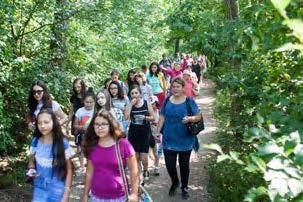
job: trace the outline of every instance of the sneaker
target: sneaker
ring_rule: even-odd
[[[144,181],[150,180],[149,179],[149,170],[148,172],[147,170],[143,172]]]
[[[159,176],[160,174],[159,167],[155,167],[154,170],[154,174],[155,176]]]
[[[169,196],[174,196],[175,194],[176,189],[179,187],[179,183],[175,184],[172,184],[169,190]]]
[[[181,196],[182,194],[182,199],[187,200],[189,198],[188,189],[186,188],[182,188],[181,191],[182,191]]]

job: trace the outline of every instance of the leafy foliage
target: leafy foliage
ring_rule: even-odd
[[[272,5],[268,3],[258,3],[247,5],[241,11],[238,21],[222,26],[228,28],[233,28],[227,34],[233,43],[227,46],[228,53],[221,52],[221,58],[212,57],[217,64],[210,70],[220,89],[217,98],[224,102],[217,102],[216,113],[223,131],[232,138],[241,142],[242,148],[238,148],[235,144],[231,144],[227,147],[219,141],[223,148],[215,144],[207,146],[211,149],[216,150],[220,154],[217,159],[218,164],[210,167],[216,166],[218,173],[213,173],[214,179],[219,179],[220,173],[226,173],[227,164],[232,168],[240,166],[239,173],[248,172],[264,178],[258,182],[251,180],[246,188],[250,187],[246,195],[237,200],[257,201],[266,195],[272,201],[302,201],[302,187],[303,177],[301,155],[302,151],[303,118],[300,106],[303,100],[302,87],[302,67],[303,61],[301,49],[302,41],[302,20],[297,19],[301,12],[298,8],[299,1],[272,1]],[[225,182],[228,185],[220,187],[228,193],[232,194],[228,188],[233,187],[232,183],[236,181],[236,174],[230,176]],[[226,201],[232,201],[225,194]],[[221,37],[217,43],[222,44]],[[247,23],[249,15],[251,20]],[[218,200],[223,195],[218,195]]]
[[[0,114],[1,121],[0,130],[0,154],[17,154],[28,142],[30,136],[27,130],[26,117],[27,95],[32,82],[40,79],[46,81],[54,97],[62,106],[66,112],[69,107],[69,98],[72,80],[77,77],[83,78],[89,86],[93,86],[96,91],[101,88],[102,80],[109,76],[109,72],[117,67],[123,75],[131,68],[138,68],[143,64],[158,59],[163,52],[168,50],[164,47],[166,43],[166,34],[168,30],[166,25],[157,26],[157,22],[164,19],[164,11],[168,5],[165,1],[157,0],[145,2],[141,1],[65,1],[69,2],[58,7],[58,1],[49,0],[45,1],[40,0],[36,1],[31,0],[15,1],[3,0],[0,6],[0,19],[2,23],[0,31],[0,87],[1,91]],[[52,47],[54,43],[59,43],[59,47],[66,42],[67,52],[62,52]],[[64,58],[63,63],[54,65],[54,57]],[[56,18],[59,14],[62,18]]]

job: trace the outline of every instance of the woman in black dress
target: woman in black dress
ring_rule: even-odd
[[[150,103],[142,99],[141,92],[139,86],[135,86],[130,90],[130,94],[132,99],[125,109],[125,118],[130,120],[129,132],[128,133],[128,138],[133,147],[136,152],[136,157],[139,167],[139,171],[142,161],[143,169],[143,174],[144,180],[148,180],[149,176],[148,167],[148,162],[149,142],[151,134],[150,122],[154,120],[154,115],[152,107]]]

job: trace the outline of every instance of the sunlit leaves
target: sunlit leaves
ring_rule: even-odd
[[[277,10],[279,11],[282,16],[286,16],[286,12],[285,10],[287,6],[288,6],[291,1],[292,0],[271,0],[271,1]]]

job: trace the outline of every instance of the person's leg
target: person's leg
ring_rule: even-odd
[[[152,149],[152,153],[154,157],[154,175],[159,176],[160,172],[159,171],[159,159],[157,153],[157,144],[155,144],[153,148],[150,149]]]
[[[136,152],[136,157],[138,169],[138,170],[139,175],[142,171],[141,161],[141,157],[139,152]]]
[[[148,180],[149,179],[148,164],[148,153],[140,153],[140,155],[143,167],[143,174],[144,180]]]
[[[176,164],[177,152],[175,151],[173,151],[165,149],[163,150],[164,152],[165,162],[167,170],[172,182],[172,184],[169,191],[169,195],[172,196],[176,193],[175,192],[176,189],[179,185],[179,181],[177,173]]]
[[[189,197],[187,189],[188,187],[188,180],[190,171],[189,166],[190,157],[191,153],[191,150],[187,151],[185,151],[179,152],[179,163],[180,169],[181,181],[182,197],[186,199],[187,198]]]

